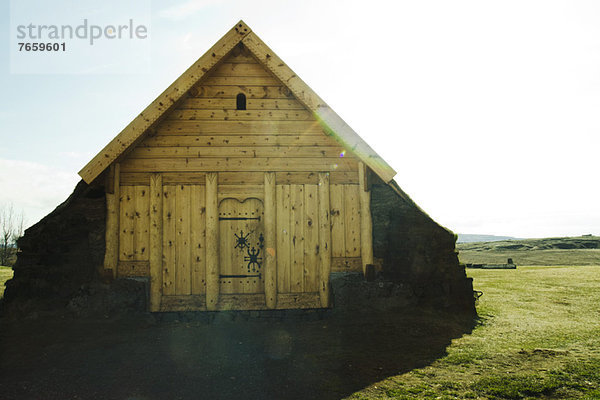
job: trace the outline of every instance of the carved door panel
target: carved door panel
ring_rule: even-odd
[[[220,273],[220,293],[227,294],[241,294],[264,293],[264,214],[262,201],[254,198],[247,199],[242,202],[232,198],[228,198],[221,201],[219,205]]]

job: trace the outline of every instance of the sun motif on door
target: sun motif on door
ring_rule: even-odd
[[[221,201],[219,208],[220,266],[220,293],[264,293],[263,270],[264,256],[264,220],[263,203],[259,199],[249,198],[241,202],[236,199],[228,198]]]

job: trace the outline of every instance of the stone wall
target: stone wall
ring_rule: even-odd
[[[456,235],[437,224],[422,210],[392,181],[392,186],[381,183],[371,185],[371,207],[373,223],[374,257],[383,259],[383,276],[386,280],[401,285],[405,294],[412,295],[418,303],[429,303],[442,307],[453,307],[474,313],[474,304],[472,280],[466,277],[464,266],[460,266],[455,248]]]
[[[102,266],[104,254],[105,218],[106,214],[105,197],[103,188],[93,188],[81,181],[67,200],[36,224],[26,230],[24,236],[18,241],[19,251],[14,269],[14,278],[7,282],[4,298],[4,306],[15,313],[26,312],[39,308],[46,309],[65,307],[74,296],[86,285],[98,280],[98,266]]]

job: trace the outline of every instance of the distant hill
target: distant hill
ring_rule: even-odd
[[[458,243],[459,258],[462,263],[488,263],[492,264],[499,263],[505,263],[509,257],[518,265],[600,265],[600,237],[588,235],[587,236],[534,239],[518,239],[495,241]]]
[[[506,236],[485,235],[479,234],[460,234],[459,232],[457,243],[485,242],[512,240],[517,239],[517,238]]]

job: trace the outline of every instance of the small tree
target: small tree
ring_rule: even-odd
[[[12,203],[11,205],[0,208],[0,265],[5,266],[10,266],[12,263],[12,259],[17,250],[17,240],[23,235],[24,221],[23,213],[15,213]]]

